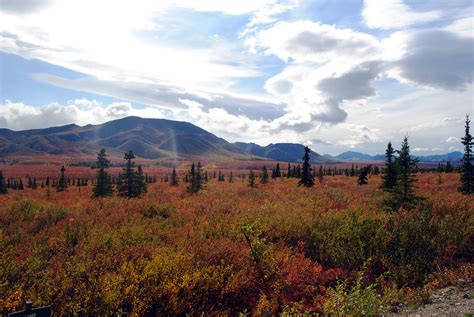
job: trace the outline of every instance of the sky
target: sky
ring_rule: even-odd
[[[419,156],[462,150],[463,122],[467,113],[473,115],[474,93],[473,81],[474,61],[474,2],[470,0],[405,1],[401,0],[164,0],[157,1],[136,0],[0,0],[0,128],[19,130],[74,124],[97,124],[131,115],[191,122],[229,141],[253,142],[262,145],[284,142],[303,143],[320,153],[336,154],[349,150],[374,154],[383,153],[389,140],[398,148],[404,136],[408,136],[412,151]]]

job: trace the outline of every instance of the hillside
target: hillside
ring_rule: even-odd
[[[236,142],[234,145],[244,152],[250,154],[258,156],[277,161],[296,162],[302,161],[302,157],[304,152],[304,145],[292,143],[282,143],[270,144],[264,147],[258,145],[253,143]],[[338,160],[333,160],[325,157],[311,150],[310,159],[311,163],[326,164],[330,163],[334,163]]]
[[[190,123],[159,119],[145,119],[137,117],[129,117],[97,125],[78,126],[73,124],[59,127],[20,131],[14,131],[7,129],[0,129],[0,150],[1,156],[25,156],[46,155],[73,156],[80,155],[84,156],[94,155],[100,147],[106,148],[111,155],[121,155],[128,150],[133,150],[136,155],[142,158],[157,159],[170,157],[211,156],[229,156],[235,158],[245,158],[246,156],[239,148],[220,138]]]
[[[359,162],[360,161],[384,161],[386,156],[381,154],[375,155],[371,155],[359,152],[351,151],[347,151],[334,156],[328,155],[324,155],[325,158],[334,160]],[[423,156],[413,156],[418,157],[420,162],[445,162],[449,161],[454,164],[459,162],[462,158],[463,154],[458,151],[443,154],[439,154]]]
[[[250,143],[231,143],[209,132],[190,123],[161,119],[147,119],[136,117],[129,117],[95,125],[78,126],[73,124],[57,127],[19,131],[0,129],[0,158],[53,156],[66,157],[94,157],[100,147],[106,148],[108,153],[113,157],[121,157],[125,151],[132,150],[138,157],[146,159],[160,159],[175,158],[179,159],[208,158],[256,160],[268,159],[280,161],[296,162],[301,160],[304,146],[300,144],[285,143],[271,144],[265,147]],[[311,152],[312,163],[332,163],[331,159],[327,159],[315,152]]]

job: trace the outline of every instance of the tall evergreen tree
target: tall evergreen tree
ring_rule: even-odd
[[[263,166],[261,175],[260,179],[260,183],[262,184],[266,184],[268,182],[269,176],[268,171],[266,167],[267,166]]]
[[[281,177],[281,171],[279,163],[277,163],[275,170],[275,177],[277,178]]]
[[[310,158],[310,148],[306,145],[304,149],[305,153],[303,157],[303,164],[301,173],[301,177],[298,183],[298,186],[304,185],[306,187],[312,187],[314,184],[314,179],[312,175],[312,169],[310,163],[309,164]]]
[[[397,172],[396,161],[394,155],[395,152],[390,142],[389,141],[386,151],[385,155],[386,159],[385,167],[382,171],[382,184],[381,188],[386,191],[390,191],[394,189],[397,181]]]
[[[65,168],[63,165],[60,171],[61,172],[59,180],[56,186],[56,190],[57,192],[61,192],[65,190],[66,190],[67,186],[67,182],[64,174],[65,174]]]
[[[201,173],[201,164],[199,161],[197,167],[193,162],[189,175],[189,184],[187,190],[190,194],[193,194],[198,192],[202,189],[203,185],[203,181]]]
[[[218,181],[225,181],[225,178],[223,173],[219,170],[218,173]]]
[[[135,167],[135,163],[134,161],[135,157],[132,150],[124,154],[124,159],[126,162],[125,168],[124,166],[123,171],[119,176],[118,195],[129,198],[135,197],[134,188],[133,184],[134,182],[136,172]]]
[[[291,176],[291,170],[292,172],[291,167],[290,163],[288,163],[287,176],[287,178],[290,178]]]
[[[354,164],[352,164],[350,172],[350,176],[353,177],[354,177],[356,173],[354,168]]]
[[[172,170],[170,185],[173,186],[178,186],[179,182],[177,175],[176,170],[177,169],[173,168],[173,172]]]
[[[135,163],[134,161],[135,157],[134,152],[130,150],[124,154],[124,159],[126,163],[122,173],[119,176],[117,187],[118,195],[123,197],[130,198],[139,197],[144,191],[145,186],[143,173],[139,174],[139,173],[135,168]]]
[[[233,175],[232,171],[230,171],[229,178],[228,179],[229,183],[233,183]]]
[[[137,191],[138,196],[147,192],[147,188],[146,179],[143,173],[143,170],[141,165],[138,165],[135,181],[136,193]]]
[[[376,165],[374,165],[373,168],[373,173],[374,175],[378,175],[379,173],[379,167]]]
[[[447,161],[446,163],[445,172],[447,173],[451,173],[453,172],[453,168],[450,161]]]
[[[371,165],[368,166],[364,167],[360,170],[360,171],[358,179],[358,184],[360,185],[364,185],[368,184],[368,175],[371,169]]]
[[[49,183],[45,186],[47,187],[46,196],[47,200],[50,200],[51,196],[50,184]]]
[[[324,173],[323,170],[323,166],[321,165],[320,164],[317,176],[320,181],[324,180],[323,179],[323,175]]]
[[[405,137],[402,143],[400,151],[398,151],[399,155],[396,161],[397,175],[397,179],[396,184],[394,188],[395,200],[395,207],[403,207],[407,208],[411,207],[414,203],[420,199],[420,197],[416,196],[414,190],[414,183],[417,181],[416,176],[418,159],[411,157],[409,149],[408,139]]]
[[[0,173],[0,194],[7,194],[8,192],[7,186],[4,180],[4,178],[1,170]]]
[[[110,167],[110,162],[107,158],[107,153],[106,155],[105,150],[103,147],[97,155],[96,169],[98,168],[96,176],[96,181],[95,185],[93,189],[93,197],[100,197],[111,196],[113,191],[111,179],[106,170]],[[80,187],[80,182],[78,179],[77,183]]]
[[[256,183],[255,181],[256,177],[254,172],[252,171],[254,170],[250,170],[249,172],[248,179],[248,186],[252,188],[255,188],[256,187]]]
[[[473,160],[474,160],[472,148],[473,144],[474,144],[472,136],[470,133],[470,119],[468,114],[465,121],[465,134],[461,142],[464,146],[464,154],[462,159],[460,184],[459,191],[465,194],[474,194],[474,171]]]
[[[298,164],[295,170],[294,171],[294,177],[301,178],[301,168],[299,164]]]

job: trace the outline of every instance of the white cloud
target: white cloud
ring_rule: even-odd
[[[151,31],[156,27],[163,28],[167,25],[159,25],[159,15],[174,4],[170,1],[150,1],[140,0],[135,2],[106,0],[102,1],[86,0],[82,1],[54,1],[47,10],[38,12],[34,11],[26,18],[0,11],[0,49],[29,58],[35,58],[104,79],[111,79],[125,81],[130,80],[146,82],[166,81],[173,85],[189,87],[213,87],[218,84],[222,86],[231,84],[233,79],[257,76],[258,72],[250,65],[236,62],[232,64],[222,62],[231,54],[238,55],[238,51],[229,51],[229,46],[221,40],[211,47],[203,48],[182,47],[176,44],[172,45],[163,41],[142,39],[153,34]],[[260,2],[247,9],[252,12],[265,4]],[[201,2],[216,6],[218,2]],[[225,45],[226,51],[220,48]]]
[[[460,36],[470,37],[474,37],[474,16],[472,16],[472,10],[470,10],[467,17],[464,17],[456,20],[452,23],[445,27],[445,30],[456,34]]]
[[[448,143],[460,143],[460,139],[456,137],[452,136],[450,137],[449,137],[443,142]]]
[[[292,117],[292,126],[309,127],[314,125],[308,125],[309,121],[315,121],[332,123],[343,122],[348,115],[341,107],[343,100],[353,100],[364,99],[375,95],[375,91],[371,84],[379,75],[383,68],[379,61],[383,53],[379,41],[370,35],[347,29],[339,29],[331,25],[325,25],[309,21],[280,22],[252,36],[252,45],[251,50],[262,50],[267,54],[272,54],[287,62],[288,66],[281,72],[266,81],[265,88],[269,93],[276,95],[287,103],[288,117]],[[305,118],[296,114],[305,113],[309,115]]]
[[[53,103],[39,107],[35,107],[21,103],[12,102],[7,100],[5,103],[0,105],[0,121],[3,127],[15,130],[22,130],[74,124],[84,125],[89,124],[97,124],[132,115],[153,118],[163,118],[164,114],[160,109],[148,107],[141,109],[133,108],[129,102],[116,102],[106,105],[94,100],[80,99],[70,101],[64,105]]]
[[[247,25],[245,30],[240,34],[240,37],[245,37],[245,36],[258,30],[258,27],[262,25],[272,23],[277,21],[277,16],[297,8],[300,4],[301,0],[287,0],[285,1],[275,2],[267,5],[259,9],[254,15],[250,21]]]
[[[277,5],[279,1],[273,0],[255,0],[251,1],[229,0],[224,1],[220,0],[202,0],[198,1],[192,0],[176,0],[174,4],[179,7],[189,8],[198,11],[213,12],[220,12],[225,14],[234,15],[239,15],[260,12],[261,10],[273,5]]]
[[[372,129],[362,124],[342,124],[339,128],[344,130],[348,132],[345,138],[338,141],[337,144],[347,146],[354,148],[358,145],[362,144],[380,142],[379,135],[381,131],[378,129]]]
[[[364,22],[368,27],[384,29],[398,29],[410,26],[416,24],[420,24],[434,21],[442,17],[442,13],[438,10],[423,12],[417,12],[408,7],[402,0],[365,0],[362,15]]]
[[[378,41],[371,35],[364,33],[356,32],[350,29],[339,29],[332,25],[322,24],[310,21],[298,21],[294,22],[281,22],[276,24],[270,28],[257,33],[254,37],[250,37],[247,43],[250,48],[254,50],[260,48],[268,55],[272,54],[286,61],[293,60],[297,62],[302,62],[309,61],[321,63],[332,60],[351,62],[355,60],[360,61],[371,59],[378,53]]]
[[[426,148],[425,146],[425,148],[421,147],[416,147],[411,150],[414,152],[423,152],[432,150],[430,148]]]
[[[400,77],[419,84],[437,88],[453,90],[464,90],[466,86],[472,82],[474,69],[473,57],[474,53],[474,37],[463,37],[450,32],[438,30],[421,30],[423,31],[410,32],[406,34],[405,51],[398,61],[394,62],[394,66]]]
[[[256,95],[236,94],[214,90],[202,91],[182,88],[165,83],[158,82],[145,84],[138,82],[122,82],[110,80],[99,80],[98,78],[88,77],[76,80],[72,80],[60,77],[43,74],[36,74],[35,78],[44,82],[61,87],[66,88],[73,89],[94,94],[105,95],[128,100],[143,104],[156,106],[171,109],[181,109],[184,107],[181,101],[182,99],[192,100],[201,104],[207,109],[216,107],[220,107],[226,109],[230,113],[241,115],[243,114],[251,118],[260,118],[273,119],[283,115],[283,105],[279,102],[271,98]]]
[[[459,124],[463,122],[464,118],[465,117],[446,117],[444,118],[435,120],[427,122],[424,122],[411,127],[407,128],[401,130],[402,133],[416,132],[421,130],[438,128],[441,127],[451,124]]]

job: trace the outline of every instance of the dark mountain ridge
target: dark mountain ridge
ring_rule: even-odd
[[[73,157],[94,157],[99,149],[105,147],[111,156],[121,157],[125,151],[132,150],[139,157],[146,159],[165,159],[169,158],[194,159],[209,157],[225,159],[250,160],[260,160],[264,159],[288,162],[301,162],[304,151],[304,145],[292,143],[279,143],[262,146],[252,143],[237,142],[232,143],[190,123],[163,119],[149,119],[137,117],[127,117],[101,124],[81,126],[73,124],[56,127],[18,131],[0,128],[0,158],[17,157],[32,157],[46,155],[51,155]],[[384,161],[384,155],[377,155],[373,156],[358,152],[350,151],[342,153],[336,156],[323,155],[311,150],[310,156],[312,164],[328,164],[347,161]],[[434,162],[459,161],[463,154],[459,152],[453,152],[441,155],[423,156],[419,159],[424,162]]]
[[[128,150],[133,150],[136,155],[143,158],[153,159],[167,157],[202,155],[220,155],[245,156],[244,152],[225,140],[196,126],[189,123],[162,119],[147,119],[136,117],[128,117],[96,125],[77,126],[73,124],[59,127],[18,131],[6,129],[0,129],[0,156],[17,155],[36,155],[40,154],[71,155],[79,154],[92,155],[96,153],[99,148],[104,147],[112,154],[121,154]]]
[[[282,143],[270,144],[266,146],[260,146],[254,143],[237,142],[233,144],[246,153],[251,154],[273,160],[277,161],[294,162],[298,162],[302,161],[303,156],[304,152],[304,145],[300,144],[290,143]],[[335,163],[336,160],[329,159],[324,157],[317,152],[311,151],[310,154],[310,162],[313,163],[324,164]]]
[[[346,161],[385,161],[385,155],[381,154],[373,155],[369,155],[364,153],[351,151],[346,151],[336,156],[324,155],[326,158],[339,160]],[[423,156],[419,156],[413,155],[413,156],[418,158],[422,162],[439,162],[441,163],[449,161],[453,163],[459,162],[462,158],[463,154],[457,151],[447,153]]]

